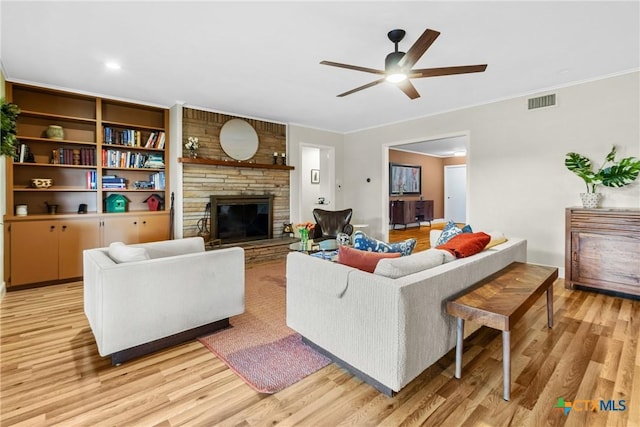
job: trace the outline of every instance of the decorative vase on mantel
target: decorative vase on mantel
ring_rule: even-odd
[[[581,201],[582,199],[583,208],[588,209],[594,209],[599,207],[602,196],[602,193],[580,193]]]
[[[194,158],[193,159],[197,158],[197,150],[190,150],[189,153],[190,158]]]

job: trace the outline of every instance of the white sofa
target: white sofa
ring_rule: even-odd
[[[526,262],[526,240],[512,238],[505,242],[472,256],[447,262],[443,251],[432,249],[399,258],[381,260],[376,269],[389,273],[407,268],[421,271],[396,278],[390,278],[296,252],[288,254],[286,270],[287,278],[286,311],[287,325],[302,335],[305,341],[330,357],[337,363],[389,396],[401,389],[455,346],[456,336],[456,319],[446,313],[445,302],[484,278],[514,262]],[[423,262],[440,265],[425,269],[415,268]]]
[[[109,255],[109,248],[90,249],[83,252],[84,270],[84,310],[94,335],[100,356],[110,355],[114,365],[146,353],[193,339],[229,325],[228,318],[245,312],[245,269],[243,248],[234,248],[205,251],[204,240],[200,237],[181,239],[133,245],[128,247],[145,253],[140,261],[116,263]]]

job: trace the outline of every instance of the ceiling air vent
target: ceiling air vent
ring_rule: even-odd
[[[534,98],[528,99],[528,110],[530,110],[548,107],[556,105],[556,94],[549,94],[551,95],[546,95]]]

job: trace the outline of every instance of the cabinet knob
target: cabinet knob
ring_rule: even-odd
[[[53,231],[55,229],[55,225],[51,225],[50,227],[50,231]]]
[[[144,222],[143,220],[143,225],[146,224],[146,219]]]
[[[137,225],[137,221],[134,221],[134,225]]]
[[[66,230],[67,226],[65,225],[63,225],[62,228],[64,230]]]

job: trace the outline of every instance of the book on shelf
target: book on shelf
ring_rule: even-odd
[[[144,164],[144,168],[160,169],[164,169],[164,158],[163,154],[157,153],[150,153],[145,163]]]
[[[165,188],[165,173],[163,172],[157,172],[149,175],[149,180],[153,185],[153,189],[158,190],[164,190]]]
[[[94,170],[90,171],[86,171],[86,188],[89,189],[97,189],[97,172]]]
[[[141,131],[133,129],[119,129],[105,126],[103,129],[103,140],[104,144],[111,145],[121,145],[133,147],[141,147],[141,142],[142,136]]]

